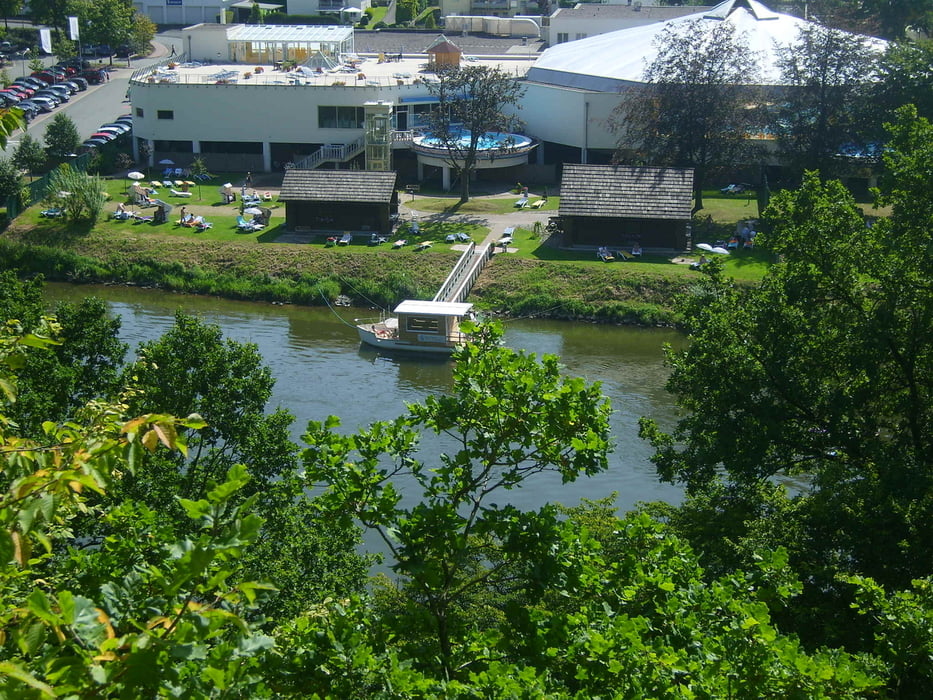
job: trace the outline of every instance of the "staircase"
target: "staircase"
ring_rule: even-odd
[[[365,136],[360,136],[357,140],[345,145],[327,145],[322,147],[317,151],[303,159],[295,161],[293,168],[307,170],[315,169],[324,163],[329,162],[346,163],[361,153],[365,148]]]

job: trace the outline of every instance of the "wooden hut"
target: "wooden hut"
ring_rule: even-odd
[[[448,68],[455,68],[459,67],[462,55],[462,50],[442,34],[424,51],[430,56],[430,63],[432,68],[436,71]]]
[[[370,232],[386,235],[391,232],[393,219],[398,211],[398,194],[396,188],[396,173],[391,171],[321,170],[290,169],[285,174],[279,198],[285,202],[286,229],[292,231],[346,231],[359,234]]]
[[[576,164],[564,164],[561,182],[559,215],[564,234],[564,245],[607,246],[614,248],[628,247],[638,243],[642,248],[685,249],[691,220],[693,169]]]

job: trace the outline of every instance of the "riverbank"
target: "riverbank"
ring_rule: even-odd
[[[420,221],[421,239],[434,241],[430,250],[418,251],[411,244],[399,250],[362,244],[329,248],[323,239],[300,243],[286,243],[281,224],[253,234],[238,233],[235,227],[236,209],[212,201],[187,203],[190,209],[207,206],[215,227],[203,234],[170,222],[154,225],[104,220],[83,227],[39,216],[38,206],[23,213],[0,237],[0,265],[56,281],[136,285],[237,299],[322,306],[343,295],[357,306],[390,308],[403,298],[432,298],[461,252],[444,241],[448,232],[465,230],[478,241],[508,224],[516,229],[509,253],[496,255],[478,280],[469,299],[481,309],[505,316],[582,320],[643,325],[676,325],[675,297],[695,282],[697,273],[684,264],[690,258],[674,255],[645,255],[639,262],[602,262],[589,250],[562,250],[549,245],[538,227],[512,214],[476,216],[459,208],[457,216],[446,210],[428,212],[416,210],[417,202],[406,203],[403,216]],[[114,196],[106,208],[107,216],[121,198],[119,181],[109,181]],[[280,224],[283,213],[280,206],[272,212]],[[208,184],[203,191],[213,197],[214,188]]]

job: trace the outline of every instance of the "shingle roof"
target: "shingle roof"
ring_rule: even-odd
[[[286,172],[284,178],[279,198],[284,201],[329,201],[371,203],[390,203],[396,183],[397,174],[393,171],[319,170],[305,170],[291,169]]]
[[[559,215],[564,216],[642,218],[689,220],[691,216],[693,175],[692,169],[598,165],[564,164],[561,185]]]

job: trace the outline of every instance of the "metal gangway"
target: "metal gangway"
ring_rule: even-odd
[[[471,242],[434,297],[432,301],[457,302],[463,302],[469,294],[473,285],[493,253],[493,248],[488,242],[478,246],[475,242]]]

